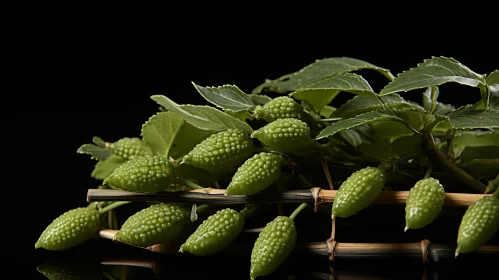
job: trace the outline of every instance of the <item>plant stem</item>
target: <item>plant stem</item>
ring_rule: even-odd
[[[117,201],[119,202],[115,202],[99,210],[99,214],[103,214],[109,211],[125,204],[127,204],[131,202],[132,201]]]
[[[430,177],[432,170],[432,165],[429,165],[427,170],[424,176],[424,179],[428,179],[426,178]]]
[[[312,183],[302,174],[298,174],[297,177],[305,184],[307,188],[312,188],[314,187]]]
[[[243,216],[246,219],[255,215],[257,211],[256,212],[257,208],[255,205],[251,204],[246,204],[245,208],[240,211],[240,212]]]
[[[499,198],[499,189],[498,187],[493,195],[493,197]]]
[[[295,220],[294,219],[302,210],[306,208],[308,204],[307,203],[303,203],[299,205],[289,217],[291,220]]]
[[[177,177],[174,182],[190,188],[193,189],[201,189],[204,187],[199,186],[199,185],[185,179]]]

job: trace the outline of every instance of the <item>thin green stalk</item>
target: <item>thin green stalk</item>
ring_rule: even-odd
[[[291,220],[295,220],[294,219],[302,210],[306,208],[308,204],[307,203],[303,203],[299,205],[289,217]]]
[[[201,189],[204,187],[199,186],[199,185],[185,179],[176,177],[174,184],[175,183],[177,183],[190,188],[193,189]]]
[[[118,201],[98,210],[100,215],[108,212],[109,211],[125,204],[127,204],[131,202],[132,201]]]
[[[432,170],[432,165],[429,165],[427,170],[424,176],[424,179],[428,179],[426,178],[430,177]]]
[[[243,216],[246,219],[255,215],[257,211],[256,212],[257,208],[255,205],[251,204],[246,204],[245,208],[240,211],[240,212]]]
[[[499,198],[499,189],[498,187],[493,195],[493,197]]]
[[[297,176],[308,188],[312,188],[314,187],[312,183],[302,174],[298,174]]]

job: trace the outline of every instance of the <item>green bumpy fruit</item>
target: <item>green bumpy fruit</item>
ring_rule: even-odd
[[[180,234],[184,227],[190,220],[190,212],[187,210],[177,205],[158,203],[142,210],[129,217],[123,224],[121,228],[114,238],[118,240],[135,246],[146,247],[156,244],[161,244],[166,243],[174,239]]]
[[[303,148],[304,148],[312,143],[310,128],[306,123],[300,120],[291,118],[286,118],[284,119],[279,119],[270,123],[259,129],[254,131],[251,135],[252,138],[257,138],[265,145],[277,151],[285,153],[294,152]]]
[[[244,162],[242,166],[240,166],[234,175],[226,191],[226,195],[251,195],[264,190],[279,178],[283,158],[279,155],[273,153],[269,153],[261,152],[263,153],[256,154],[252,157]]]
[[[67,211],[52,221],[52,223],[43,231],[35,245],[35,248],[42,248],[54,251],[60,251],[75,247],[85,242],[94,236],[97,232],[100,226],[100,215],[98,211],[94,209],[85,207],[80,207]]]
[[[114,154],[119,156],[127,160],[132,158],[138,156],[152,155],[152,151],[144,144],[140,138],[132,138],[126,137],[112,143],[107,143],[106,145]]]
[[[432,222],[437,217],[441,210],[445,199],[445,190],[438,180],[430,177],[425,179],[419,180],[411,189],[407,198],[405,211],[406,225],[406,229],[419,229],[424,227]]]
[[[245,221],[241,213],[229,208],[220,210],[206,219],[186,241],[180,248],[180,252],[188,252],[197,256],[207,256],[212,255],[222,250],[232,243],[239,235],[244,225]]]
[[[262,106],[256,106],[254,115],[256,119],[263,119],[268,122],[272,122],[278,119],[289,118],[300,119],[300,120],[304,119],[304,115],[305,113],[302,106],[293,99],[289,97],[285,96],[281,96],[273,99],[264,105]]]
[[[216,133],[210,136],[197,145],[182,159],[182,163],[186,163],[210,172],[218,176],[222,176],[230,174],[246,159],[253,154],[254,146],[252,139],[241,130],[237,129],[228,129],[228,130]]]
[[[499,198],[491,196],[484,196],[468,208],[463,217],[460,225],[458,233],[456,254],[473,252],[478,249],[494,236],[494,235],[499,229]]]
[[[175,168],[171,162],[167,158],[155,155],[153,156],[136,157],[131,159],[117,168],[107,177],[105,179],[103,183],[111,185],[113,188],[128,191],[146,193],[153,193],[167,190],[176,178]]]
[[[290,255],[294,248],[297,234],[294,221],[288,217],[283,216],[279,216],[266,225],[259,235],[254,245],[251,256],[251,262],[250,275],[252,279],[262,276],[268,275],[276,270]]]
[[[367,207],[378,197],[386,181],[386,176],[384,170],[374,167],[366,167],[355,172],[348,177],[342,184],[338,190],[333,203],[332,212],[332,218],[338,217],[342,218],[346,218],[353,215]]]

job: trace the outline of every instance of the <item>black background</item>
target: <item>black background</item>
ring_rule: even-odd
[[[12,254],[17,264],[34,265],[44,258],[46,252],[35,251],[34,244],[39,235],[52,219],[72,208],[86,205],[86,189],[97,186],[98,182],[89,177],[95,162],[87,156],[75,153],[79,146],[91,142],[92,136],[99,136],[110,142],[123,137],[138,137],[143,123],[159,109],[149,97],[155,94],[167,95],[178,103],[206,104],[192,86],[191,81],[204,86],[233,84],[247,92],[268,78],[272,79],[297,70],[320,58],[343,56],[358,58],[391,70],[394,75],[413,67],[427,58],[441,55],[455,58],[479,74],[489,73],[499,65],[492,42],[493,26],[485,15],[479,17],[473,12],[454,14],[443,9],[433,15],[424,11],[419,14],[406,14],[411,7],[402,7],[389,18],[368,8],[359,13],[345,7],[326,8],[316,7],[309,11],[302,10],[291,13],[280,10],[271,11],[257,6],[252,14],[243,6],[226,11],[208,11],[201,7],[155,6],[90,6],[86,4],[75,5],[29,6],[16,9],[9,30],[13,36],[6,43],[13,49],[6,55],[12,66],[8,71],[14,84],[5,94],[9,100],[3,107],[7,126],[4,130],[5,149],[9,154],[6,197],[9,245],[16,245]],[[476,101],[479,97],[478,90],[449,85],[441,97],[442,101],[462,104]],[[384,85],[377,74],[367,73],[377,91]],[[419,97],[406,94],[407,98],[419,101]],[[476,27],[470,26],[469,21],[476,22]]]

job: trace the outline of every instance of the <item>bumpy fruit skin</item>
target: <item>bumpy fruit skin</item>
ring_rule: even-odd
[[[499,198],[491,196],[485,196],[480,199],[469,207],[465,213],[461,222],[458,233],[456,253],[468,253],[478,249],[494,236],[494,235],[499,229]]]
[[[254,145],[252,139],[241,130],[237,129],[228,129],[228,130],[216,133],[212,135],[198,144],[183,158],[182,162],[202,169],[210,172],[216,175],[221,176],[232,173],[239,165],[253,153],[254,149]]]
[[[212,255],[224,249],[236,239],[244,226],[245,220],[241,213],[229,208],[220,210],[206,219],[186,241],[180,248],[180,252],[188,252],[197,256],[207,256]]]
[[[176,177],[175,169],[172,163],[167,158],[155,155],[153,156],[136,157],[131,159],[117,168],[104,180],[104,184],[109,184],[114,188],[128,191],[146,193],[153,193],[167,190],[170,186]]]
[[[297,234],[294,221],[288,217],[282,216],[277,216],[274,220],[267,224],[258,237],[252,250],[251,261],[250,275],[252,279],[270,274],[278,268],[290,255],[294,248]]]
[[[294,152],[311,144],[311,134],[309,126],[304,122],[300,120],[291,118],[286,118],[282,119],[279,119],[270,123],[259,129],[254,131],[251,135],[252,138],[257,138],[265,145],[277,151],[285,153]]]
[[[108,144],[108,148],[115,154],[127,160],[137,156],[152,155],[151,150],[144,144],[140,138],[131,138],[125,137],[115,142]]]
[[[410,229],[419,229],[424,227],[432,222],[437,217],[441,210],[445,199],[445,190],[438,180],[430,177],[425,179],[419,180],[411,189],[407,198],[405,212],[406,210],[406,227]]]
[[[263,153],[256,154],[244,162],[238,169],[234,175],[226,191],[226,195],[251,195],[262,191],[270,186],[275,181],[279,178],[283,158],[279,155],[273,153],[269,153],[261,152]]]
[[[278,119],[289,118],[299,119],[302,120],[304,116],[304,111],[302,106],[290,97],[285,96],[281,96],[273,99],[264,105],[262,106],[257,106],[255,109],[255,118],[259,119],[263,119],[268,122],[272,122]]]
[[[342,218],[346,218],[355,214],[370,205],[379,195],[386,181],[386,177],[385,173],[382,169],[374,167],[366,167],[353,173],[344,181],[338,190],[333,203],[332,212],[332,218],[338,217]]]
[[[53,251],[60,251],[75,247],[85,242],[94,236],[98,230],[100,225],[99,212],[94,209],[84,207],[80,207],[67,211],[52,221],[42,233],[35,244],[35,248],[42,248]]]
[[[189,211],[177,205],[158,203],[142,210],[129,217],[123,224],[119,232],[115,234],[115,239],[137,246],[146,247],[156,244],[166,243],[174,239],[180,234],[184,227],[190,220]]]

